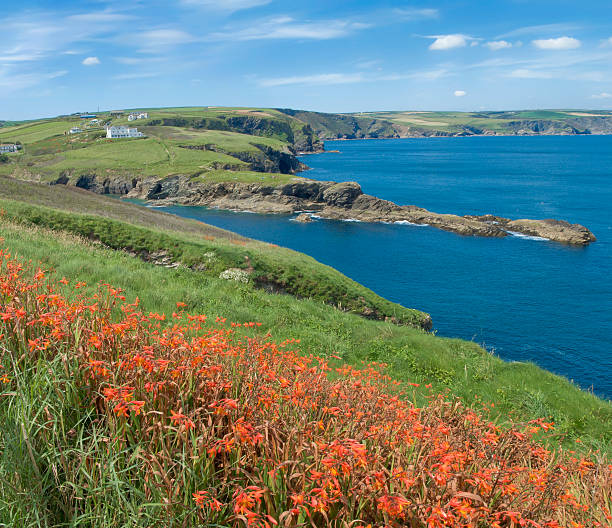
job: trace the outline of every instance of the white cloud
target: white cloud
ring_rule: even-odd
[[[581,46],[581,42],[577,39],[570,37],[564,36],[564,37],[545,39],[540,39],[532,41],[535,46],[540,49],[549,50],[567,50],[579,48]]]
[[[612,99],[612,93],[604,92],[600,92],[602,93],[592,95],[591,98],[596,99]]]
[[[485,43],[485,47],[486,45],[490,50],[494,51],[511,48],[513,44],[509,42],[504,40],[499,40],[497,41],[492,41]]]
[[[183,5],[201,6],[212,10],[219,11],[232,12],[261,6],[269,4],[272,0],[182,0]]]
[[[299,39],[326,40],[345,36],[355,31],[370,27],[369,24],[339,20],[331,20],[315,22],[299,22],[288,16],[280,16],[275,18],[252,22],[248,26],[241,29],[233,28],[223,32],[214,33],[208,38],[215,40],[247,41],[252,40],[283,39]]]
[[[533,70],[522,68],[514,70],[506,76],[513,78],[532,79],[548,79],[554,77],[550,72]]]
[[[472,38],[462,34],[450,34],[448,35],[443,35],[433,36],[427,37],[435,39],[433,43],[429,47],[430,50],[448,50],[456,48],[465,47],[468,40],[473,40]]]
[[[99,58],[95,56],[85,58],[82,62],[82,64],[86,66],[92,66],[100,64],[100,62]]]
[[[612,46],[612,37],[608,37],[610,38],[605,39],[601,42],[601,46],[603,47],[607,47]]]
[[[454,96],[457,97],[463,97],[467,95],[467,92],[463,90],[458,90],[454,91]]]

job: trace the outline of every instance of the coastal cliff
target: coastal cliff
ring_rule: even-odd
[[[574,245],[585,245],[597,240],[589,229],[579,224],[571,224],[565,221],[549,219],[542,220],[522,219],[513,220],[492,215],[466,216],[436,213],[413,205],[403,206],[364,193],[356,182],[341,183],[299,179],[278,187],[249,183],[232,182],[220,183],[193,182],[182,176],[173,176],[160,181],[152,179],[140,181],[127,193],[127,197],[146,200],[160,204],[198,205],[231,210],[250,211],[267,214],[290,214],[306,211],[321,218],[343,220],[357,220],[366,222],[409,223],[420,225],[427,225],[466,236],[504,237],[514,233],[540,237],[557,242]]]

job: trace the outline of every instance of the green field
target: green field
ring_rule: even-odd
[[[527,110],[525,111],[490,112],[424,112],[416,111],[370,112],[353,114],[361,118],[366,117],[383,120],[414,129],[422,129],[430,132],[439,131],[453,133],[460,132],[467,127],[483,131],[489,131],[501,134],[507,133],[511,134],[516,133],[522,122],[540,121],[545,123],[550,122],[556,122],[559,126],[571,123],[579,117],[612,117],[612,112],[602,111],[550,110]]]
[[[54,181],[66,175],[71,182],[76,182],[81,175],[124,178],[155,177],[163,178],[173,175],[181,175],[195,178],[199,181],[245,181],[277,185],[290,181],[295,170],[277,164],[278,157],[284,155],[294,159],[293,166],[299,167],[292,150],[297,137],[312,134],[303,123],[289,118],[278,111],[261,109],[245,109],[171,108],[149,110],[149,119],[128,122],[127,113],[120,116],[112,116],[107,112],[97,113],[97,124],[71,116],[32,122],[0,129],[0,142],[21,142],[23,149],[0,166],[0,174],[44,181]],[[145,134],[145,138],[123,139],[106,139],[103,127],[105,123],[136,127]],[[75,124],[85,128],[83,133],[70,135],[66,132]]]
[[[388,364],[389,373],[395,378],[407,382],[430,383],[436,391],[447,391],[472,405],[480,401],[495,403],[494,413],[500,417],[511,416],[518,419],[546,417],[556,421],[558,434],[570,445],[579,437],[586,446],[612,451],[612,404],[580,390],[568,381],[528,363],[504,362],[472,342],[442,338],[408,326],[373,320],[357,315],[362,297],[372,307],[397,319],[415,317],[418,313],[388,302],[333,270],[304,255],[240,237],[221,230],[126,203],[59,186],[36,186],[8,180],[0,180],[0,206],[3,210],[0,232],[10,250],[53,269],[57,275],[86,281],[92,285],[104,281],[125,289],[130,297],[138,296],[146,309],[171,313],[175,299],[186,301],[189,310],[236,321],[259,321],[263,323],[262,331],[278,336],[300,339],[303,354],[336,355],[357,366],[361,361],[381,361]],[[127,249],[133,256],[164,250],[179,267],[169,269],[128,255],[118,249]],[[220,271],[229,267],[253,269],[246,284],[219,279]],[[270,279],[266,287],[257,286],[257,277]],[[426,393],[417,391],[417,398],[424,398]]]

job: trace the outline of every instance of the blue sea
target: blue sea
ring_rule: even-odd
[[[342,141],[326,142],[326,149],[340,152],[305,156],[301,159],[313,169],[302,175],[319,180],[358,181],[365,192],[403,205],[414,204],[436,212],[463,214],[493,214],[513,218],[557,218],[589,226],[599,240],[587,247],[571,247],[527,237],[510,236],[503,239],[466,237],[428,227],[319,220],[308,225],[291,221],[291,217],[226,212],[197,207],[165,207],[165,211],[199,220],[252,237],[304,252],[333,267],[390,300],[431,313],[437,334],[476,341],[507,361],[530,361],[575,381],[580,386],[612,400],[612,136],[563,136],[559,137],[488,137]]]

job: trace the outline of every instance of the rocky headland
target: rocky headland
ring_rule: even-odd
[[[427,225],[466,236],[503,237],[517,233],[572,245],[586,245],[596,240],[592,232],[584,226],[560,220],[510,219],[492,215],[464,216],[437,213],[412,205],[403,206],[363,193],[360,185],[354,182],[324,182],[300,178],[287,184],[277,187],[252,183],[229,182],[219,183],[194,182],[183,176],[173,176],[162,180],[153,179],[134,182],[126,197],[146,200],[160,205],[166,204],[196,205],[224,209],[271,214],[290,214],[307,212],[326,219],[351,220],[392,223],[405,222],[420,225]]]

